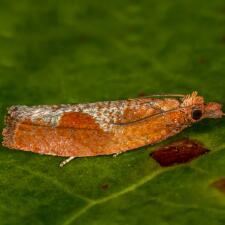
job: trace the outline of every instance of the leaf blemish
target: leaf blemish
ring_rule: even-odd
[[[142,91],[143,92],[139,92],[138,95],[138,97],[143,97],[148,95],[146,93]]]
[[[207,63],[207,59],[203,57],[200,57],[197,62],[202,65]]]
[[[109,184],[106,183],[101,185],[101,189],[105,191],[106,190],[109,188]]]
[[[224,45],[225,41],[225,34],[223,37],[222,35],[221,41]]]
[[[205,148],[204,148],[202,144],[196,141],[185,138],[174,142],[168,145],[162,147],[151,153],[150,156],[155,160],[162,166],[164,167],[171,166],[175,164],[180,164],[188,162],[208,152],[209,152],[209,150]]]
[[[225,194],[225,178],[220,178],[222,179],[219,179],[212,183],[211,186],[215,188],[221,192]]]

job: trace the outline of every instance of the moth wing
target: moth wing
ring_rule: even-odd
[[[155,115],[159,115],[168,111],[178,108],[180,104],[179,100],[174,98],[166,98],[162,99],[145,97],[146,98],[140,98],[129,100],[125,100],[91,103],[87,104],[65,105],[41,106],[35,106],[31,107],[27,106],[14,106],[9,109],[6,123],[12,123],[14,122],[39,126],[59,127],[79,129],[101,129],[105,131],[113,124],[123,124],[135,122]]]
[[[125,146],[121,145],[122,141],[124,137],[121,135],[115,138],[114,135],[115,130],[110,128],[116,128],[115,124],[126,125],[143,120],[159,113],[166,112],[179,105],[179,101],[172,99],[160,99],[144,98],[144,99],[116,101],[110,102],[103,102],[86,104],[70,105],[48,106],[38,106],[34,107],[22,106],[15,106],[10,108],[6,121],[6,127],[3,132],[4,139],[2,144],[10,148],[19,149],[27,151],[31,151],[42,154],[46,154],[62,156],[88,156],[117,153],[125,150]],[[129,148],[133,148],[131,145]]]

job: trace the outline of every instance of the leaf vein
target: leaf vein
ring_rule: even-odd
[[[157,176],[165,172],[166,171],[176,168],[175,166],[174,168],[160,169],[157,170],[151,174],[145,177],[138,182],[131,185],[122,190],[112,194],[108,196],[92,202],[83,207],[82,209],[77,212],[74,212],[71,217],[70,217],[61,225],[69,225],[82,215],[88,211],[88,210],[94,206],[104,203],[111,200],[119,197],[137,189],[138,188],[143,185],[155,178]]]

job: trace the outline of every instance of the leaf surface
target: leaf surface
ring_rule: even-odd
[[[200,0],[148,1],[81,1],[71,2],[46,0],[34,1],[2,0],[0,4],[0,102],[1,129],[3,127],[3,119],[7,107],[14,104],[36,105],[41,104],[78,103],[134,98],[145,93],[146,95],[163,93],[186,94],[196,90],[209,101],[225,102],[225,4],[223,0],[207,1]],[[212,184],[225,177],[225,119],[204,120],[171,139],[169,141],[186,137],[200,141],[210,152],[188,163],[163,168],[149,156],[149,153],[168,141],[122,154],[117,157],[106,156],[76,159],[62,169],[58,167],[62,158],[11,150],[1,147],[0,156],[0,190],[0,225],[69,225],[86,224],[90,225],[141,224],[164,225],[168,224],[179,225],[199,224],[210,225],[221,225],[225,223],[225,194]]]

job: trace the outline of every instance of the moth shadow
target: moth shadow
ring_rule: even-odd
[[[210,119],[206,119],[202,121],[199,123],[194,124],[191,129],[190,131],[192,134],[192,132],[196,133],[195,132],[199,133],[212,132],[214,130],[222,130],[225,126],[225,118],[221,118],[223,119],[215,119],[217,120]]]

